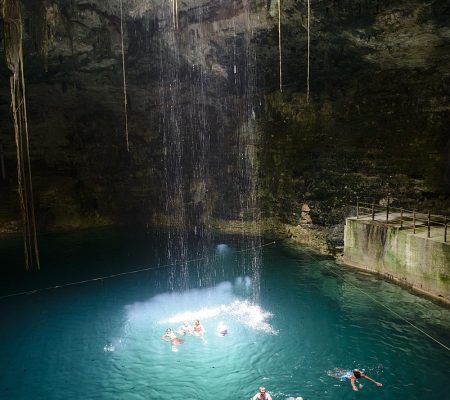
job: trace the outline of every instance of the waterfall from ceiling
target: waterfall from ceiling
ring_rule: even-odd
[[[167,257],[172,265],[169,287],[173,290],[185,290],[192,284],[203,286],[212,284],[215,273],[211,268],[213,260],[207,258],[212,245],[211,223],[216,209],[220,207],[220,198],[231,198],[224,213],[230,218],[238,220],[242,226],[241,246],[250,249],[242,265],[243,274],[252,278],[252,298],[257,300],[259,292],[260,241],[258,227],[259,209],[257,204],[258,172],[257,152],[258,136],[256,119],[257,111],[254,97],[256,82],[256,54],[252,45],[251,6],[250,2],[239,3],[235,0],[231,6],[223,3],[223,7],[233,7],[232,14],[244,21],[245,33],[235,31],[231,40],[233,48],[232,70],[224,71],[211,62],[211,42],[215,39],[213,35],[219,35],[205,17],[206,11],[201,5],[189,11],[190,24],[185,22],[187,12],[178,5],[176,17],[173,4],[160,3],[156,15],[157,32],[153,40],[157,41],[159,64],[158,92],[160,108],[159,128],[163,143],[164,175],[164,209],[169,227],[166,234],[167,246]],[[233,74],[234,87],[225,91],[224,77]],[[234,115],[234,126],[225,125],[225,114]],[[190,261],[192,258],[201,259],[193,269]],[[232,176],[225,176],[227,170],[233,171]],[[191,275],[195,270],[196,276]]]

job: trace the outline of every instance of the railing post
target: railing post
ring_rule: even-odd
[[[356,212],[356,218],[359,219],[359,198],[357,195],[356,202],[357,209]]]
[[[401,208],[400,217],[400,229],[404,228],[403,227],[403,208]]]
[[[416,212],[417,211],[413,210],[413,234],[417,233],[416,232],[416,226],[415,222],[416,218],[415,219],[416,213]]]
[[[372,221],[374,221],[375,215],[375,201],[373,198],[372,205]]]
[[[430,210],[428,213],[427,223],[428,227],[428,238],[430,238],[430,221],[431,219],[430,214]]]
[[[389,213],[390,199],[389,194],[387,198],[386,214],[386,223],[388,223],[389,219]]]
[[[444,242],[447,242],[447,225],[448,223],[447,218],[445,215],[445,219],[444,234]]]

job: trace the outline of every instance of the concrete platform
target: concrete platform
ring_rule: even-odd
[[[380,212],[373,222],[371,216],[347,218],[344,236],[344,263],[369,271],[377,273],[419,292],[450,304],[450,242],[444,242],[444,227],[432,226],[430,232],[432,237],[428,238],[428,227],[422,223],[416,227],[416,234],[413,233],[413,228],[400,227],[400,216],[393,216],[387,225]]]

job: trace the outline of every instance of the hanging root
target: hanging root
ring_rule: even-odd
[[[307,104],[309,104],[310,86],[310,0],[307,0],[308,11],[307,26]]]
[[[128,124],[127,101],[127,87],[126,82],[125,59],[124,45],[123,30],[123,5],[122,0],[120,0],[120,25],[121,43],[122,63],[123,81],[124,103],[125,130],[126,146],[128,153],[129,151],[129,141]]]
[[[23,35],[21,15],[21,5],[19,0],[8,0],[1,3],[1,11],[4,22],[4,43],[6,60],[8,67],[12,73],[10,80],[11,106],[15,136],[17,161],[18,189],[23,226],[25,261],[26,270],[29,270],[30,266],[36,265],[40,270],[39,254],[37,241],[33,194],[32,183],[27,120],[26,98],[24,72],[22,43]]]
[[[175,30],[178,30],[178,0],[172,0],[173,2],[173,25]]]
[[[279,57],[279,89],[281,93],[282,91],[282,56],[281,35],[281,0],[278,0],[278,37]]]

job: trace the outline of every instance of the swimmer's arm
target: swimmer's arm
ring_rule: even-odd
[[[368,376],[364,374],[361,376],[367,379],[372,382],[378,386],[382,386],[382,383],[376,381]]]
[[[167,335],[164,335],[160,338],[165,341],[170,341],[171,340]]]
[[[350,378],[350,382],[353,390],[356,391],[358,391],[358,389],[355,382],[356,382],[356,378],[352,375]]]

